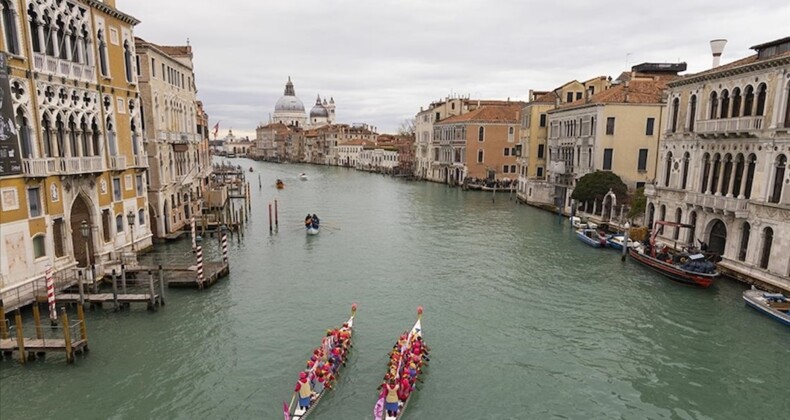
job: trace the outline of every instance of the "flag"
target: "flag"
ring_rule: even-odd
[[[215,138],[216,138],[219,130],[219,122],[217,122],[213,128],[213,133]]]

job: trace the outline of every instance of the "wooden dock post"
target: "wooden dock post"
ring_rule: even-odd
[[[149,279],[149,284],[150,300],[148,305],[148,309],[152,311],[156,309],[155,304],[155,290],[154,285],[153,274],[151,270],[148,271]]]
[[[263,188],[262,187],[261,176],[259,172],[258,176],[259,186],[259,190]]]
[[[272,206],[270,202],[268,207],[269,211],[269,226],[270,234],[271,234],[273,230],[272,219]]]
[[[112,271],[112,285],[113,299],[116,312],[117,311],[121,310],[120,309],[118,301],[118,295],[117,282],[116,271],[114,268]]]
[[[21,364],[25,364],[26,360],[25,356],[24,343],[24,337],[22,319],[21,313],[18,308],[15,313],[15,321],[16,327],[17,343],[19,355],[19,359]]]
[[[93,283],[93,285],[92,289],[94,294],[98,294],[98,283],[96,277],[95,264],[91,264],[90,268],[91,280]]]
[[[278,227],[279,227],[278,214],[278,201],[276,198],[274,202],[275,206],[275,226]]]
[[[74,353],[72,349],[72,345],[70,331],[70,327],[68,321],[68,317],[66,311],[64,306],[62,309],[62,320],[63,332],[67,361],[70,365],[74,360]],[[83,306],[78,306],[79,311]]]
[[[36,333],[36,339],[43,339],[43,331],[41,327],[40,310],[38,302],[34,301],[32,305],[32,309],[34,318],[34,322]]]
[[[126,272],[126,268],[124,264],[122,264],[121,267],[121,278],[122,284],[121,282],[122,288],[122,292],[123,294],[127,294],[127,289]]]
[[[2,299],[0,299],[0,315],[2,315],[2,318],[0,320],[0,339],[8,339],[8,330],[6,324],[6,318],[4,310],[4,304]]]
[[[159,296],[160,305],[164,306],[165,304],[165,288],[164,275],[163,266],[160,264],[158,267],[159,278],[160,292],[160,298]]]
[[[84,349],[86,351],[88,351],[87,338],[88,340],[87,331],[87,327],[86,327],[84,311],[82,307],[78,307],[77,312],[78,318],[80,322],[80,333],[82,340],[85,340]],[[65,309],[63,311],[65,314]]]
[[[85,295],[83,287],[83,272],[84,270],[80,271],[78,271],[78,283],[79,301],[80,305],[84,305],[85,299]]]

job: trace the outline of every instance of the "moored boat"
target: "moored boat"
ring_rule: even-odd
[[[573,228],[576,229],[588,228],[591,229],[597,229],[597,224],[589,221],[583,222],[581,218],[576,216],[573,216],[568,219],[572,222],[571,223]]]
[[[707,256],[693,250],[689,252],[679,252],[665,245],[658,251],[655,239],[659,231],[659,227],[668,226],[679,228],[689,228],[693,226],[667,221],[656,221],[648,246],[639,245],[629,249],[629,256],[636,261],[673,280],[686,284],[708,288],[719,275],[714,262],[708,260]]]
[[[624,246],[625,240],[625,234],[614,234],[607,237],[607,246],[613,249],[622,250]],[[629,238],[628,241],[628,248],[634,247],[637,243]]]
[[[394,369],[396,378],[402,378],[409,387],[408,391],[404,393],[399,382],[394,390],[398,395],[398,401],[391,403],[386,402],[388,392],[387,383],[383,384],[382,391],[373,410],[374,420],[396,420],[402,417],[416,388],[416,382],[422,369],[424,361],[427,361],[427,347],[423,341],[423,331],[421,323],[421,318],[423,311],[422,307],[418,307],[417,311],[418,315],[416,322],[403,341],[402,335],[391,354],[390,369],[385,378],[390,377]],[[391,356],[397,350],[400,357],[396,366]],[[403,362],[406,357],[412,357],[414,364]],[[397,404],[397,410],[392,411],[394,404]]]
[[[577,237],[583,242],[588,245],[598,248],[607,246],[607,240],[606,236],[600,234],[597,230],[593,229],[580,229],[576,231]]]
[[[307,378],[309,383],[311,384],[309,389],[313,391],[309,397],[309,404],[306,408],[301,406],[301,402],[294,403],[301,395],[299,391],[295,391],[289,404],[283,403],[283,412],[285,420],[304,420],[310,415],[321,400],[331,388],[325,384],[326,382],[318,381],[316,377],[322,377],[323,375],[315,372],[323,366],[327,366],[327,360],[331,360],[333,356],[328,356],[335,348],[344,349],[342,350],[340,359],[336,361],[333,373],[337,373],[345,363],[347,356],[347,351],[350,351],[350,339],[352,335],[357,306],[353,304],[351,310],[351,316],[343,326],[332,331],[337,330],[339,334],[347,333],[347,341],[339,340],[333,335],[328,333],[326,337],[322,340],[321,346],[314,351],[313,355],[320,354],[313,360],[312,356],[307,368],[302,372]],[[315,391],[316,387],[318,383],[322,384],[319,391]]]
[[[743,299],[747,305],[772,318],[785,325],[790,326],[790,298],[787,297],[780,293],[770,293],[752,288],[743,292]]]

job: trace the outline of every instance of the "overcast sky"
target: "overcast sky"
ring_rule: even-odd
[[[198,95],[210,116],[212,126],[220,120],[220,137],[232,126],[234,133],[254,136],[254,127],[268,119],[289,75],[308,113],[318,94],[336,99],[338,123],[365,122],[379,127],[379,132],[395,132],[403,120],[414,116],[422,106],[453,93],[477,98],[527,100],[529,89],[550,90],[572,79],[584,80],[601,74],[614,77],[636,63],[687,61],[691,73],[711,67],[710,39],[727,38],[722,64],[751,55],[750,46],[790,35],[790,4],[785,0],[650,1],[488,0],[300,0],[278,1],[242,0],[117,0],[117,7],[142,21],[135,34],[153,43],[165,45],[184,44],[188,37],[193,48]]]

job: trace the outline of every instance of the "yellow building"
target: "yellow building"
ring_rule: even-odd
[[[59,277],[74,277],[74,267],[84,267],[89,263],[96,264],[98,274],[102,275],[106,266],[119,260],[122,251],[140,250],[152,244],[147,214],[146,175],[147,159],[142,149],[139,98],[136,75],[133,28],[139,21],[115,8],[115,0],[84,0],[79,2],[5,0],[0,3],[3,8],[0,39],[8,58],[10,104],[4,104],[3,117],[14,122],[17,140],[19,167],[4,164],[0,177],[0,292],[4,293],[42,278],[47,267],[52,267]]]

